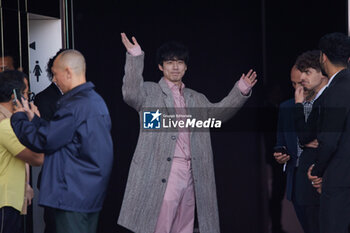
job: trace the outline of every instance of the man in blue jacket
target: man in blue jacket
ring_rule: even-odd
[[[53,80],[64,94],[57,103],[57,109],[51,121],[45,121],[31,110],[36,108],[32,103],[30,109],[26,100],[22,99],[23,107],[19,108],[11,119],[12,126],[21,143],[34,151],[46,153],[42,174],[39,204],[45,206],[55,208],[56,233],[91,233],[96,232],[99,212],[102,207],[112,167],[113,157],[113,146],[110,133],[111,127],[111,122],[108,110],[103,99],[93,90],[94,86],[91,82],[86,82],[85,72],[86,68],[85,60],[82,54],[75,50],[68,50],[61,53],[55,60],[52,68]]]

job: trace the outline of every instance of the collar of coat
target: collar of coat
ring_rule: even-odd
[[[166,107],[168,110],[168,114],[175,114],[174,105],[174,101],[173,97],[172,92],[168,85],[164,79],[164,77],[160,79],[160,80],[158,83],[164,95],[164,100]],[[187,113],[187,114],[191,114],[191,108],[198,107],[197,105],[196,107],[193,98],[193,91],[190,89],[185,87],[183,91],[184,93],[184,97],[186,105]]]
[[[166,96],[171,98],[172,100],[173,98],[172,92],[165,80],[163,76],[158,83],[160,86],[163,92]],[[193,96],[192,90],[189,89],[185,87],[183,91],[184,93],[185,103],[186,101],[186,107],[194,107],[189,105],[191,101],[189,100],[191,100]],[[173,103],[172,106],[173,108]]]

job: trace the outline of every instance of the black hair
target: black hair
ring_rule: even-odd
[[[162,65],[164,61],[176,60],[180,60],[184,61],[186,65],[188,65],[189,59],[189,52],[186,46],[179,42],[175,41],[170,41],[163,44],[163,45],[158,48],[156,58],[157,64]]]
[[[304,72],[309,68],[313,68],[318,71],[320,72],[322,69],[321,70],[320,59],[320,50],[310,50],[312,51],[307,51],[298,56],[296,60],[295,65],[298,70],[302,72]]]
[[[18,69],[19,65],[18,59],[16,55],[14,55],[16,54],[9,51],[5,51],[3,54],[1,51],[0,56],[1,57],[8,57],[12,58],[12,61],[14,69]]]
[[[330,33],[323,36],[319,41],[319,49],[327,56],[331,63],[335,65],[347,66],[349,57],[350,55],[350,41],[349,37],[342,33],[336,32],[332,33]]]
[[[53,78],[53,74],[51,69],[52,69],[53,64],[58,55],[67,50],[69,49],[61,48],[54,56],[50,58],[47,64],[46,70],[47,74],[48,77],[51,82]]]
[[[22,94],[25,89],[25,85],[24,81],[25,75],[24,73],[16,70],[6,70],[8,71],[0,72],[0,102],[7,102],[11,100],[11,97],[13,93],[13,89],[18,89]]]

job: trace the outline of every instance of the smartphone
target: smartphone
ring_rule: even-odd
[[[274,152],[279,152],[283,154],[288,154],[288,152],[285,146],[275,146],[274,148]]]
[[[14,99],[13,101],[16,106],[17,106],[16,100],[20,100],[19,101],[22,105],[22,98],[21,100],[22,96],[21,92],[17,89],[15,89],[17,88],[13,89]]]

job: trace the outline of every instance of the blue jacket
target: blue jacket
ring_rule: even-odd
[[[296,165],[297,157],[297,135],[295,131],[294,123],[294,119],[293,115],[295,106],[294,99],[290,99],[280,104],[278,121],[277,132],[277,139],[276,146],[286,146],[287,150],[290,155],[290,159],[287,163],[286,171],[287,179],[286,195],[288,200],[292,200],[294,169]]]
[[[22,144],[34,151],[46,153],[43,167],[40,193],[39,198],[39,204],[55,208],[69,211],[90,213],[100,211],[103,203],[112,167],[113,159],[113,144],[110,133],[111,127],[111,121],[107,107],[103,99],[93,90],[94,86],[92,83],[88,82],[73,89],[64,95],[57,103],[57,110],[51,121],[48,122],[36,116],[30,122],[24,112],[14,113],[11,119],[12,126],[17,136]]]

